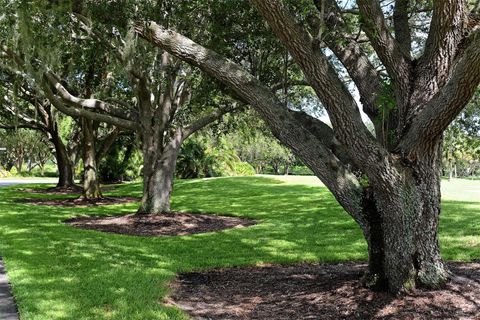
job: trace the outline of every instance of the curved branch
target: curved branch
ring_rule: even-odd
[[[365,163],[370,156],[370,152],[381,154],[385,151],[375,140],[362,121],[358,107],[354,99],[341,80],[333,67],[321,50],[317,47],[308,32],[295,22],[294,18],[280,0],[253,0],[252,1],[273,30],[288,49],[293,58],[302,69],[304,74],[327,111],[338,139],[344,144],[356,159],[357,163]]]
[[[411,71],[409,55],[406,54],[396,39],[391,34],[387,26],[380,4],[379,0],[358,0],[357,2],[363,21],[362,27],[369,39],[378,56],[389,74],[400,89],[406,91],[408,90],[408,83],[403,79],[408,79]]]
[[[433,14],[428,37],[425,47],[424,54],[421,58],[420,63],[433,63],[432,69],[445,68],[450,68],[456,53],[458,44],[462,41],[467,26],[468,14],[466,0],[444,0],[440,1],[433,1]]]
[[[131,121],[136,121],[137,117],[135,113],[119,108],[115,107],[112,105],[97,99],[85,99],[79,98],[71,94],[60,82],[55,75],[50,72],[45,73],[45,77],[49,82],[52,87],[56,89],[56,94],[67,104],[73,107],[79,108],[90,109],[97,112],[104,112],[115,117]]]
[[[347,37],[346,25],[341,15],[341,10],[335,0],[327,0],[326,13],[326,25],[329,30],[328,35],[324,38],[325,42],[346,69],[359,91],[360,97],[364,112],[368,115],[373,123],[378,114],[378,99],[381,93],[382,88],[379,73],[354,37]],[[318,8],[320,0],[316,0],[315,3]],[[342,42],[337,39],[344,39]]]
[[[62,112],[73,117],[84,117],[91,120],[108,123],[117,126],[127,129],[132,130],[138,130],[138,123],[134,121],[127,120],[116,117],[110,115],[99,113],[84,109],[80,107],[69,106],[63,103],[53,92],[50,87],[49,81],[45,79],[43,83],[41,84],[46,96],[55,108],[56,108]]]
[[[421,110],[424,106],[445,84],[449,78],[456,59],[460,52],[461,48],[460,44],[464,40],[468,20],[465,0],[443,0],[433,2],[433,15],[429,33],[426,43],[424,53],[420,58],[416,70],[417,81],[414,85],[416,90],[413,92],[409,114],[406,116],[410,119]]]
[[[224,108],[220,108],[205,116],[198,119],[183,129],[183,135],[184,139],[185,139],[197,131],[200,130],[210,124],[221,118],[221,117],[227,113],[232,111],[233,109]]]

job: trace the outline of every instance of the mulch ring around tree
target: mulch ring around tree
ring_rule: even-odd
[[[81,186],[76,185],[71,187],[62,187],[40,188],[18,188],[19,191],[37,194],[60,195],[82,194],[83,190]],[[113,184],[109,185],[103,186],[101,188],[102,192],[108,192],[116,189],[117,186]]]
[[[442,290],[417,290],[410,296],[394,297],[386,293],[376,293],[362,287],[359,280],[366,268],[366,264],[350,263],[340,264],[301,264],[286,266],[275,265],[271,266],[234,268],[182,274],[171,284],[172,294],[165,302],[170,305],[174,305],[182,309],[195,319],[359,319],[461,319],[468,320],[480,319],[480,263],[449,263],[451,269],[455,275],[450,283]]]
[[[19,199],[15,202],[36,205],[52,206],[71,207],[87,207],[107,205],[124,204],[128,203],[137,202],[141,200],[140,198],[123,196],[121,197],[106,197],[95,199],[86,199],[82,198],[68,199],[44,199],[40,198],[38,199],[34,198],[30,199]]]
[[[94,230],[105,232],[122,234],[140,236],[168,236],[185,235],[219,231],[224,229],[244,227],[250,226],[256,224],[255,220],[225,216],[201,214],[181,213],[164,214],[138,215],[132,214],[121,216],[97,217],[77,217],[64,221],[68,224],[78,228]]]

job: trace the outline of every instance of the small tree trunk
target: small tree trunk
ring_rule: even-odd
[[[151,163],[144,163],[144,176],[143,180],[144,186],[144,191],[140,207],[137,212],[139,214],[160,214],[170,212],[170,202],[176,163],[181,144],[183,142],[181,134],[177,134],[168,144],[162,153],[155,156],[157,157],[152,158]]]
[[[272,166],[275,175],[279,175],[279,165],[277,163],[273,163]]]
[[[22,171],[23,167],[23,161],[24,163],[23,157],[19,157],[16,161],[15,163],[15,167],[17,171],[17,172],[19,175]]]
[[[51,137],[50,139],[53,145],[54,145],[56,162],[59,175],[59,180],[57,184],[57,188],[69,188],[75,186],[73,176],[73,167],[71,162],[68,156],[66,148],[63,142],[57,132],[53,131],[54,132],[50,132]]]
[[[127,167],[134,150],[134,145],[135,144],[131,143],[127,146],[121,165],[120,163],[120,169],[119,169],[122,174],[121,179],[122,181],[125,180],[126,173]]]
[[[88,199],[94,199],[102,197],[98,176],[96,159],[93,124],[93,121],[85,119],[82,120],[84,149],[83,158],[84,167],[83,182],[83,198]]]

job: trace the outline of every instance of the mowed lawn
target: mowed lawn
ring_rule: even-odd
[[[255,226],[189,236],[153,238],[110,234],[78,229],[62,224],[62,220],[78,215],[115,215],[135,212],[136,204],[86,208],[70,208],[35,206],[15,202],[26,197],[67,197],[32,194],[18,191],[18,186],[0,189],[0,255],[4,257],[22,319],[182,319],[186,316],[175,308],[165,306],[164,301],[169,292],[168,283],[176,273],[208,268],[271,263],[293,263],[302,261],[331,262],[367,259],[367,248],[359,229],[339,206],[327,190],[313,178],[282,177],[282,181],[262,176],[176,181],[172,208],[177,211],[225,214],[256,219],[259,223]],[[441,230],[443,254],[446,259],[470,261],[480,258],[480,181],[444,181],[443,189],[444,197]],[[139,184],[127,184],[106,195],[141,196],[141,188]]]

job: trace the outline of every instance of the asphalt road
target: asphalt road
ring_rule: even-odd
[[[58,178],[23,178],[19,179],[15,178],[0,178],[0,187],[5,186],[15,185],[18,184],[38,184],[40,183],[55,184],[58,182]]]

